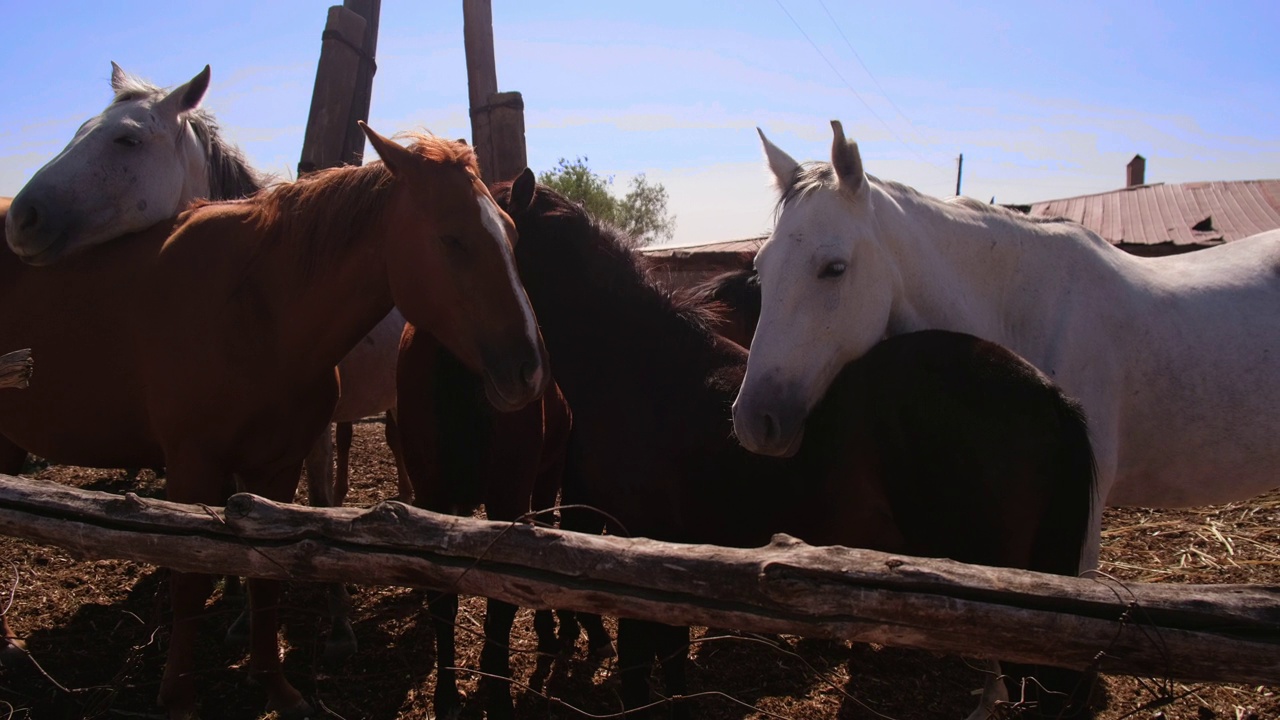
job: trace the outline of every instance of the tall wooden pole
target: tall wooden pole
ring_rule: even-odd
[[[356,13],[365,19],[366,23],[364,38],[346,133],[342,156],[345,162],[358,165],[362,163],[366,138],[356,121],[367,122],[369,118],[373,80],[376,72],[376,55],[380,13],[380,0],[344,0],[344,7]]]
[[[324,32],[313,94],[298,172],[299,176],[321,169],[346,164],[361,164],[365,140],[355,121],[367,120],[373,73],[380,0],[348,0],[347,6],[330,6]]]
[[[963,154],[961,153],[958,157],[957,171],[956,188],[955,195],[959,196],[961,193],[962,173],[963,163]]]
[[[513,179],[527,164],[524,136],[523,101],[518,92],[498,93],[492,24],[492,10],[490,0],[463,0],[464,22],[464,43],[466,56],[472,136],[472,142],[478,154],[482,174],[487,183]]]

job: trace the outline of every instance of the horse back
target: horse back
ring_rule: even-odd
[[[1086,534],[1095,481],[1093,457],[1081,409],[1034,367],[1003,347],[959,333],[926,331],[892,337],[844,369],[809,420],[803,451],[821,471],[819,480],[828,493],[841,482],[862,482],[863,500],[882,522],[886,512],[897,532],[884,535],[885,541],[900,546],[873,548],[996,566],[1025,568],[1075,575]]]
[[[154,257],[169,228],[165,226],[127,236],[68,258],[51,267],[30,268],[8,250],[0,251],[0,346],[8,349],[31,348],[37,368],[29,388],[20,393],[0,393],[0,432],[27,450],[59,463],[106,467],[163,465],[145,405],[146,385],[140,373],[139,321],[143,316],[141,303]]]

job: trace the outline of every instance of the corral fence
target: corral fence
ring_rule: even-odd
[[[130,560],[180,570],[293,580],[418,587],[493,597],[526,607],[569,609],[665,622],[848,640],[958,654],[1187,681],[1280,685],[1280,587],[1241,585],[1163,585],[1064,577],[842,548],[816,548],[782,535],[764,548],[737,549],[580,534],[539,527],[440,515],[389,501],[367,509],[306,507],[276,503],[248,494],[234,495],[222,509],[76,489],[41,481],[0,475],[0,533],[60,547],[85,558]]]

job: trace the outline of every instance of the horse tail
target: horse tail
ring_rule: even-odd
[[[1078,574],[1088,536],[1096,493],[1097,467],[1090,439],[1087,420],[1082,405],[1055,388],[1055,403],[1060,429],[1056,458],[1052,468],[1052,492],[1045,519],[1036,535],[1030,570],[1070,576]]]

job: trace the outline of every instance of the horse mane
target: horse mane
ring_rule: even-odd
[[[249,206],[249,222],[266,235],[266,240],[278,242],[290,237],[293,241],[309,243],[310,252],[306,254],[306,271],[311,272],[323,257],[344,247],[375,222],[384,209],[390,196],[392,174],[380,160],[361,166],[343,166],[319,170],[292,182],[278,184],[240,202]],[[423,133],[408,133],[413,143],[407,148],[421,157],[478,177],[479,167],[474,151],[463,142],[447,140]],[[192,210],[214,203],[210,201],[198,201],[191,206]]]
[[[233,200],[255,195],[266,183],[266,178],[258,173],[249,166],[241,150],[221,137],[219,127],[212,113],[201,107],[187,113],[184,119],[192,130],[205,152],[211,200]],[[120,87],[112,101],[112,105],[129,102],[162,99],[166,94],[166,90],[133,75],[125,74]]]
[[[893,192],[899,196],[909,198],[917,203],[936,207],[944,211],[958,208],[1035,225],[1050,224],[1078,224],[1069,219],[1055,216],[1036,216],[963,196],[958,196],[943,200],[925,194],[905,184],[890,180],[883,180],[867,174],[867,180]],[[784,206],[791,200],[804,197],[824,189],[835,190],[837,186],[836,175],[830,163],[822,161],[803,162],[797,167],[790,181],[782,191],[774,211],[775,218],[780,215]]]
[[[555,234],[557,243],[572,246],[572,253],[584,261],[583,274],[602,290],[627,301],[628,306],[645,308],[655,316],[673,314],[702,331],[711,333],[723,310],[691,292],[664,288],[648,274],[652,262],[638,251],[635,239],[611,224],[592,215],[580,204],[543,185],[538,184],[531,211],[541,221],[555,224],[547,231]],[[498,186],[494,194],[509,193],[509,182]]]

